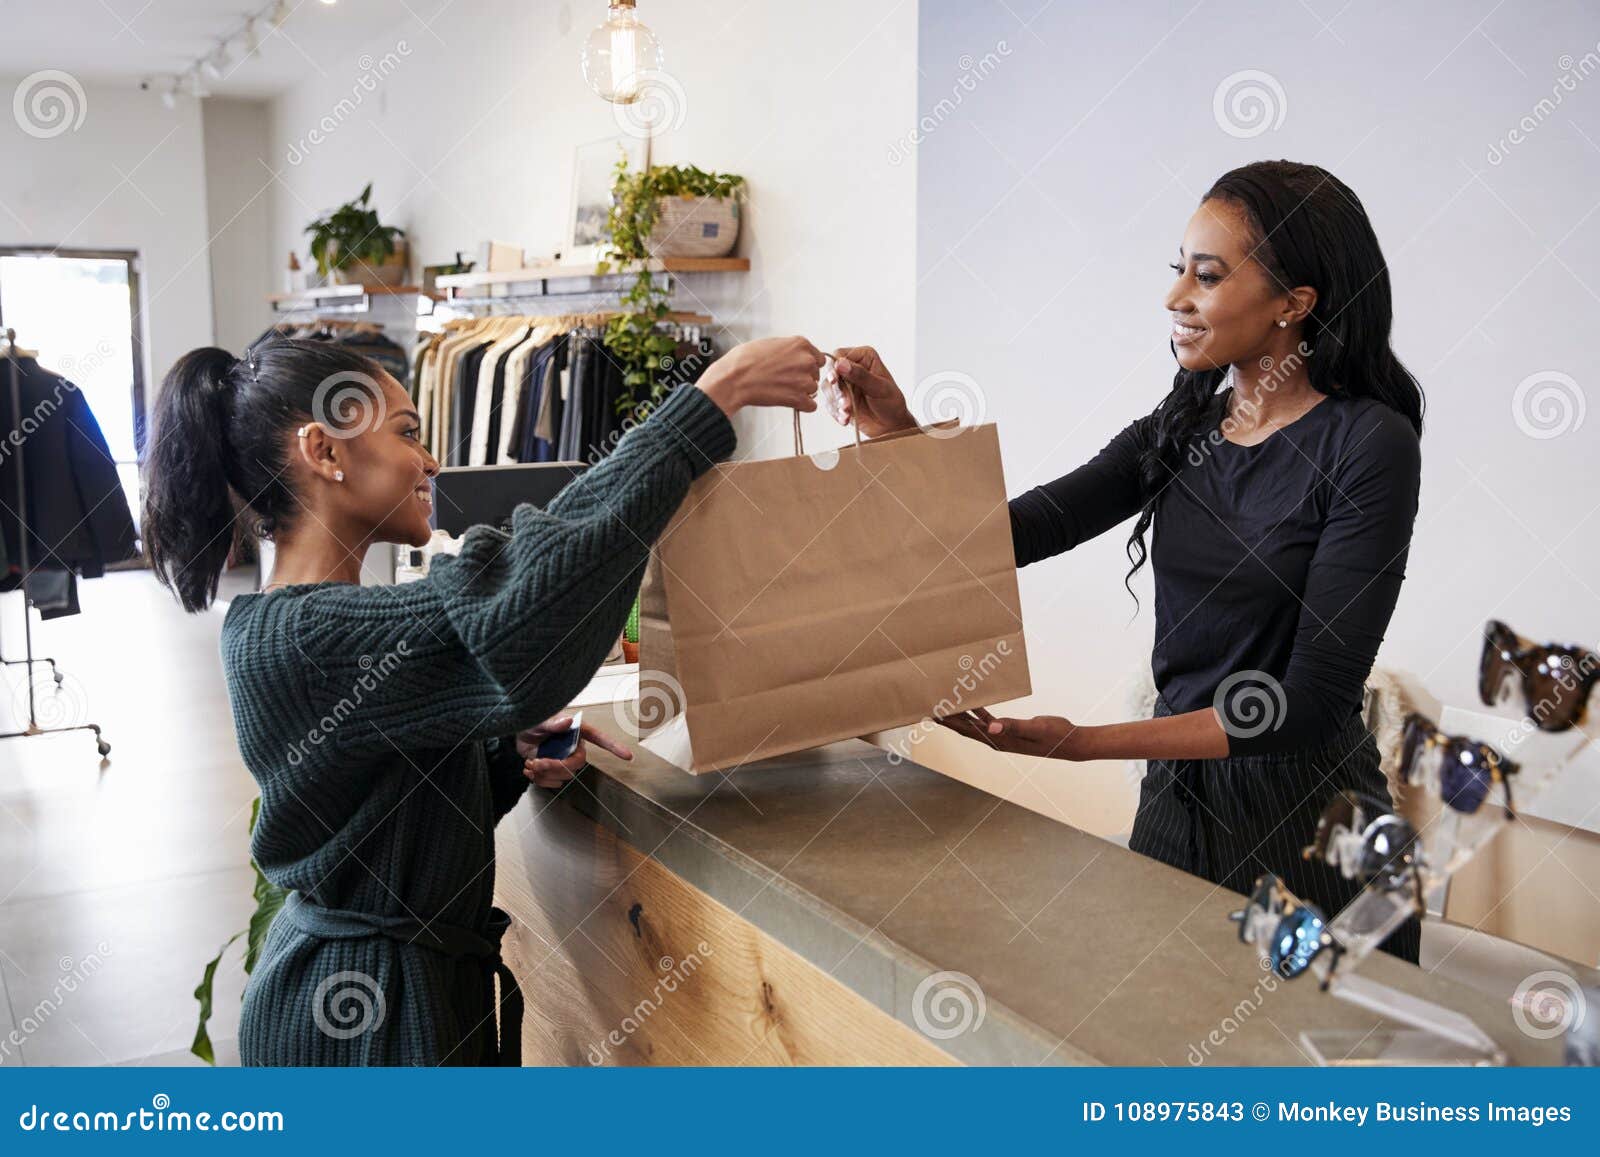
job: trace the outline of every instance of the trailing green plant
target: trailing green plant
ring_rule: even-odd
[[[401,228],[381,224],[377,211],[369,204],[373,185],[369,182],[357,199],[345,203],[307,226],[305,232],[311,235],[310,252],[322,276],[327,277],[332,271],[360,263],[371,266],[383,265],[395,254],[398,240],[405,235]]]
[[[251,974],[259,959],[270,926],[283,906],[288,891],[268,881],[252,856],[251,866],[255,873],[254,894],[257,906],[246,928],[234,934],[222,946],[216,956],[205,965],[201,981],[193,993],[199,1005],[197,1030],[190,1051],[210,1064],[215,1064],[214,1050],[208,1031],[208,1022],[212,1015],[215,974],[224,955],[240,937],[247,937],[243,969],[247,976]],[[252,804],[249,831],[252,836],[258,821],[261,802],[259,796]]]
[[[598,271],[607,273],[615,261],[622,272],[635,271],[634,281],[621,296],[621,311],[607,323],[604,344],[623,369],[625,390],[617,402],[618,411],[630,415],[644,403],[657,401],[667,392],[667,373],[676,344],[673,338],[656,327],[669,313],[667,291],[657,283],[648,265],[648,239],[657,221],[658,203],[662,197],[685,195],[720,199],[742,196],[746,180],[740,175],[707,172],[695,166],[652,166],[642,171],[630,171],[625,154],[615,167],[608,223],[610,242]]]

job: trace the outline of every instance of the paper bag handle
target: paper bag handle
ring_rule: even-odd
[[[793,413],[794,454],[798,457],[804,454],[801,412],[797,408]],[[851,423],[856,447],[860,446],[862,442],[858,416],[852,408],[852,419]],[[841,388],[851,389],[847,384],[841,383]]]

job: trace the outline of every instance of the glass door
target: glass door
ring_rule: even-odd
[[[106,439],[136,520],[139,514],[138,456],[145,438],[143,365],[137,321],[139,292],[136,255],[133,251],[0,248],[0,328],[15,328],[19,346],[37,352],[39,364],[73,382],[88,403]]]

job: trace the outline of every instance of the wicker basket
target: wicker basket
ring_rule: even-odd
[[[739,204],[736,197],[714,198],[686,195],[660,198],[657,205],[657,220],[647,241],[647,249],[654,258],[720,257],[728,255],[734,249],[739,229]]]
[[[333,284],[358,284],[371,288],[390,288],[406,285],[409,263],[409,248],[406,239],[397,240],[395,251],[385,263],[375,266],[358,262],[332,271]]]

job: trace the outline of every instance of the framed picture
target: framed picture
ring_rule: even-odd
[[[607,226],[614,169],[620,156],[627,156],[630,171],[642,171],[649,165],[649,140],[619,135],[579,145],[575,150],[571,212],[566,246],[562,255],[563,263],[592,263],[600,260],[602,250],[609,237]]]

